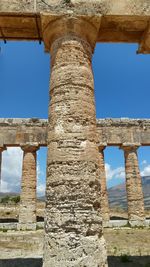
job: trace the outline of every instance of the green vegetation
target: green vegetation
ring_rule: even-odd
[[[150,267],[150,262],[148,263],[143,267]]]
[[[129,222],[126,222],[128,223],[121,227],[123,227],[131,228],[131,226]]]
[[[16,204],[20,202],[20,196],[11,196],[7,195],[7,196],[1,198],[0,203],[5,204]]]
[[[117,252],[117,247],[116,246],[112,249],[114,249],[114,256]]]
[[[36,225],[36,230],[40,230],[43,229],[43,226]]]
[[[64,0],[65,3],[68,4],[72,1],[70,0]]]
[[[5,234],[8,230],[9,229],[3,229],[3,231]]]
[[[16,203],[16,204],[20,202],[20,196],[15,196],[13,197],[12,198],[12,202]]]
[[[4,228],[0,228],[0,232],[3,232],[5,233],[9,230],[5,228]]]

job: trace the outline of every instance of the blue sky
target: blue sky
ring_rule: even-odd
[[[125,44],[97,44],[93,60],[93,67],[95,79],[95,88],[96,108],[97,118],[113,117],[114,118],[120,117],[139,118],[149,118],[150,88],[150,77],[149,73],[150,65],[150,55],[136,55],[137,45]],[[50,64],[50,56],[44,53],[44,47],[36,42],[7,42],[7,44],[0,42],[1,51],[0,52],[0,97],[1,101],[0,108],[0,117],[32,118],[30,117],[44,118],[48,118],[48,100]],[[123,152],[117,148],[107,148],[105,154],[106,166],[109,186],[122,182],[124,175],[124,163]],[[139,161],[142,174],[150,174],[150,148],[139,148]],[[41,189],[45,180],[46,149],[44,148],[38,152],[38,167],[39,177],[38,182]],[[8,169],[9,165],[4,162],[4,169]],[[8,172],[4,173],[5,180],[7,180]],[[8,162],[8,156],[5,151],[5,157]],[[19,154],[15,154],[17,159]],[[14,167],[16,169],[16,163],[14,163]],[[19,153],[15,151],[10,153]],[[14,168],[12,162],[11,168]]]

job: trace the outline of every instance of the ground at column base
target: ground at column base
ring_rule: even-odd
[[[29,223],[25,224],[21,223],[18,223],[17,226],[17,230],[20,231],[27,231],[25,230],[29,231],[27,230],[35,231],[36,229],[36,223]]]
[[[144,227],[148,226],[146,222],[146,220],[129,220],[129,223],[130,227]]]

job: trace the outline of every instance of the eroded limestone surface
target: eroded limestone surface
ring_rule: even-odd
[[[12,1],[8,0],[4,0],[0,1],[0,12],[23,12],[21,13],[26,12],[33,12],[34,10],[34,5],[35,1],[33,0],[10,0]]]
[[[107,189],[106,178],[105,162],[104,159],[104,151],[105,147],[104,145],[100,145],[99,148],[99,152],[100,168],[100,174],[101,190],[101,209],[103,221],[103,225],[105,225],[105,223],[109,221],[110,217],[109,205]]]
[[[124,143],[129,143],[134,144],[138,143],[142,145],[150,145],[150,119],[113,119],[97,119],[96,124],[97,122],[98,141],[98,145],[103,143],[109,146],[119,146]],[[29,119],[10,119],[4,118],[6,119],[0,119],[0,145],[15,146],[19,146],[23,144],[35,142],[39,143],[40,146],[47,146],[47,137],[48,121],[45,119],[39,119],[35,118]],[[78,125],[74,127],[78,128]]]
[[[48,21],[49,17],[43,17],[43,29],[46,48],[50,50],[51,54],[51,69],[50,90],[51,100],[49,112],[48,139],[47,181],[46,190],[46,208],[45,231],[44,260],[44,267],[54,266],[77,267],[102,267],[107,266],[107,260],[105,243],[102,231],[102,222],[100,204],[100,176],[99,156],[97,144],[96,119],[94,97],[94,83],[91,62],[93,49],[95,45],[96,35],[99,28],[100,21],[86,21],[82,19],[78,20],[73,18],[53,21]],[[82,27],[86,24],[86,27]]]
[[[18,229],[21,230],[35,230],[36,228],[36,188],[37,182],[36,167],[37,169],[36,162],[36,152],[39,148],[38,144],[33,144],[27,145],[27,144],[21,147],[24,152],[23,157],[22,177],[21,186],[20,205]]]
[[[142,185],[141,178],[138,161],[137,150],[138,146],[134,145],[134,146],[125,144],[127,145],[122,146],[123,151],[124,149],[125,161],[126,181],[127,200],[128,202],[128,211],[129,221],[131,225],[138,225],[143,224],[145,219],[144,206],[144,199],[142,189]]]

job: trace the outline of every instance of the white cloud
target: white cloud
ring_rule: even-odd
[[[38,196],[41,196],[45,195],[45,184],[43,183],[44,184],[40,183],[37,187],[37,192]]]
[[[145,161],[144,159],[141,164],[144,165],[148,164],[147,163],[146,159]]]
[[[41,170],[39,162],[37,160],[37,195],[40,196],[41,196],[45,195],[45,191],[46,185],[44,182],[41,182],[41,176],[44,176],[44,174]]]
[[[8,189],[8,184],[9,186],[8,182],[7,182],[3,180],[1,182],[1,192],[10,192],[11,191],[9,187]]]
[[[148,166],[145,166],[143,170],[141,172],[141,176],[150,176],[150,165],[146,165]]]
[[[7,148],[7,151],[4,151],[2,155],[2,173],[1,178],[2,176],[1,187],[1,192],[20,192],[21,185],[22,167],[23,151],[19,148],[14,147],[12,148]],[[40,169],[40,165],[38,161],[37,162],[37,191],[38,195],[44,195],[45,191],[45,185],[44,181],[42,184],[41,180],[41,176],[44,176],[44,174]]]
[[[2,192],[19,192],[21,184],[22,166],[23,151],[19,148],[8,148],[7,151],[3,152],[2,173],[2,182],[1,186]],[[106,163],[105,165],[107,180],[109,181],[116,178],[117,179],[124,179],[125,177],[125,172],[124,167],[121,166],[116,168],[113,168],[110,164]],[[40,164],[37,160],[37,193],[40,197],[41,196],[45,194],[45,183],[42,179],[45,175],[40,168]],[[150,175],[150,165],[146,166],[142,172],[142,176],[146,175]],[[144,161],[143,161],[145,165],[148,162]]]
[[[110,164],[106,163],[105,166],[107,180],[109,180],[109,181],[113,179],[113,178],[124,179],[125,177],[125,171],[124,167],[121,167],[123,166],[113,169]]]
[[[14,148],[8,148],[6,152],[5,150],[2,155],[2,171],[1,175],[2,179],[1,186],[1,191],[4,192],[19,192],[20,190],[20,186],[22,167],[22,161],[23,153],[21,149],[20,148],[16,148],[12,147]]]

